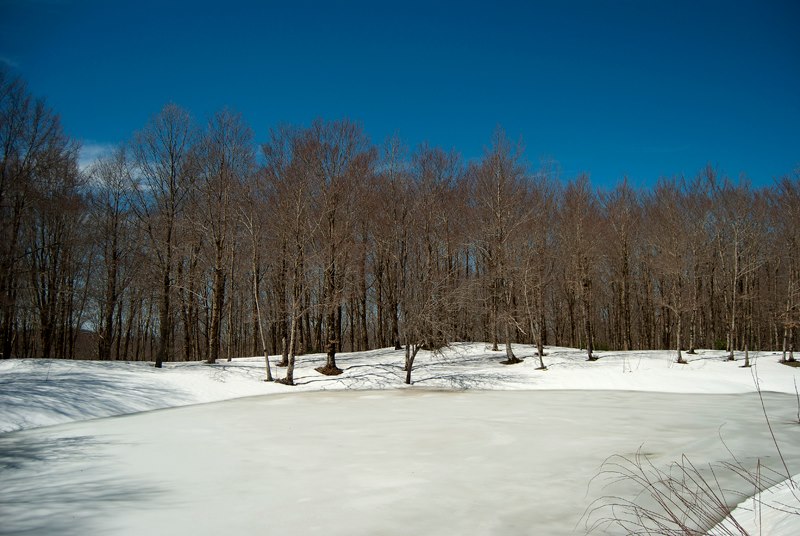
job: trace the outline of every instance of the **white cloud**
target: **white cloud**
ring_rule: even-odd
[[[86,171],[96,160],[109,156],[117,147],[117,145],[109,143],[93,143],[87,142],[82,145],[78,157],[78,166],[81,171]]]

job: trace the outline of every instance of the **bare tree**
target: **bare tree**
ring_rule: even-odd
[[[690,223],[694,218],[683,181],[661,179],[646,203],[648,224],[647,242],[655,258],[653,263],[656,276],[660,282],[660,304],[675,315],[675,347],[677,355],[676,363],[686,364],[682,354],[684,315],[690,309],[692,304],[688,298],[693,268],[696,264],[692,256],[693,250],[691,242],[692,236],[689,231]]]
[[[348,244],[352,238],[353,212],[354,205],[360,187],[372,173],[375,154],[360,126],[347,120],[328,122],[318,120],[305,132],[306,150],[297,153],[303,160],[303,166],[314,180],[314,211],[319,217],[319,244],[324,253],[324,300],[326,304],[326,364],[317,371],[327,375],[339,375],[342,371],[336,364],[335,356],[340,345],[342,288],[344,267]]]
[[[631,350],[633,346],[631,317],[632,311],[632,266],[634,250],[640,230],[641,210],[637,194],[630,186],[626,177],[615,189],[601,199],[608,223],[607,228],[610,240],[609,245],[612,249],[611,260],[612,266],[614,293],[618,305],[616,309],[618,313],[617,324],[618,334],[615,338],[617,343],[624,350]]]
[[[289,319],[288,337],[284,349],[287,356],[285,377],[277,381],[294,386],[294,370],[302,317],[305,312],[303,303],[307,285],[306,270],[306,260],[320,221],[311,216],[312,196],[315,185],[315,178],[306,163],[312,158],[304,152],[316,150],[309,143],[307,133],[289,128],[280,128],[271,131],[269,142],[261,146],[265,161],[264,173],[270,190],[275,228],[279,234],[278,239],[281,244],[281,278],[287,278],[281,285],[281,292],[289,287],[288,310],[283,312]],[[280,298],[282,303],[287,301],[285,296]]]
[[[600,222],[597,198],[590,188],[588,176],[582,175],[575,180],[569,183],[563,193],[559,220],[560,238],[569,262],[569,273],[567,283],[581,298],[584,340],[588,360],[596,360],[593,354],[594,344],[594,336],[592,324],[594,268],[600,254],[597,241],[597,229]]]
[[[532,216],[524,229],[527,236],[528,249],[523,252],[525,265],[521,280],[528,321],[536,346],[541,370],[546,370],[544,355],[547,304],[545,296],[552,281],[555,261],[555,234],[552,229],[552,223],[555,217],[557,191],[552,182],[552,170],[543,169],[528,184],[528,191],[525,200],[531,211]]]
[[[212,259],[211,308],[207,362],[213,365],[219,357],[221,328],[224,312],[226,284],[235,249],[233,241],[237,222],[234,210],[235,197],[241,186],[251,179],[255,171],[255,157],[251,130],[244,123],[240,115],[224,109],[212,118],[196,149],[195,156],[196,175],[195,184],[198,191],[198,201],[200,208],[196,222],[201,226],[207,239]]]
[[[264,169],[245,185],[243,202],[239,209],[239,218],[248,238],[250,247],[250,272],[253,307],[254,323],[253,334],[254,340],[253,353],[257,352],[259,344],[265,360],[265,381],[273,381],[273,377],[269,357],[265,327],[265,315],[262,311],[262,285],[264,266],[262,259],[267,239],[265,222],[271,215],[271,188]]]
[[[13,77],[4,69],[0,69],[0,356],[7,359],[13,355],[17,334],[18,315],[23,309],[18,301],[28,284],[27,264],[34,260],[30,255],[37,254],[37,263],[46,262],[57,271],[59,259],[52,257],[61,253],[26,248],[25,241],[26,226],[37,213],[40,224],[45,213],[57,218],[58,209],[78,208],[71,202],[59,207],[65,196],[73,201],[78,183],[76,160],[78,147],[63,132],[58,116],[46,106],[45,101],[33,97],[22,80]],[[54,303],[47,304],[48,300],[55,299],[61,289],[54,289],[55,295],[37,293],[33,296],[41,319],[49,323]],[[42,326],[42,337],[52,335],[50,326]],[[36,238],[43,247],[45,236],[34,232],[32,238]],[[40,282],[37,274],[29,274]],[[74,228],[62,231],[78,231]],[[42,342],[49,347],[50,341]]]
[[[30,203],[31,212],[24,229],[29,254],[27,259],[29,263],[30,288],[34,305],[38,315],[42,357],[50,358],[54,349],[56,355],[70,357],[73,331],[77,329],[73,316],[76,298],[80,298],[76,284],[77,272],[87,270],[91,264],[82,259],[79,249],[83,238],[78,227],[84,210],[84,201],[80,191],[82,178],[77,170],[77,148],[66,149],[39,156],[50,161],[38,175]]]
[[[191,190],[192,178],[188,159],[196,134],[188,113],[174,104],[169,104],[141,131],[136,134],[132,150],[135,161],[135,170],[132,174],[133,210],[147,240],[151,260],[155,266],[159,282],[158,322],[159,326],[158,348],[155,357],[155,365],[158,369],[169,358],[173,321],[173,309],[172,300],[174,260],[173,256],[179,221]]]
[[[439,210],[448,205],[454,189],[463,172],[460,160],[456,154],[423,145],[413,154],[412,171],[413,182],[409,184],[410,206],[410,227],[405,237],[401,296],[400,301],[401,318],[400,333],[405,345],[405,359],[406,383],[411,384],[415,359],[420,349],[435,351],[447,345],[453,338],[453,325],[450,321],[448,312],[455,309],[457,288],[452,283],[452,272],[455,268],[442,253],[448,251],[450,232],[448,221]]]
[[[115,312],[118,308],[119,302],[128,280],[124,272],[132,254],[135,242],[131,227],[129,189],[131,183],[130,166],[125,148],[119,148],[110,156],[95,163],[90,170],[91,184],[91,192],[89,200],[90,214],[90,223],[94,241],[100,251],[100,259],[104,267],[102,277],[104,287],[98,299],[99,315],[97,324],[98,336],[98,356],[100,360],[111,359],[113,341],[121,335],[115,331]]]
[[[749,318],[742,319],[742,314],[748,312],[747,306],[750,299],[750,286],[753,276],[762,263],[764,197],[751,191],[749,184],[743,182],[738,185],[732,184],[727,178],[720,183],[712,182],[714,206],[715,238],[720,263],[725,279],[725,290],[724,295],[726,307],[728,348],[728,360],[734,360],[734,350],[737,345],[737,336],[743,333],[743,347],[746,354],[745,366],[749,366]]]
[[[215,115],[201,137],[184,110],[169,104],[136,135],[129,147],[97,163],[86,177],[77,168],[77,145],[62,132],[57,115],[29,94],[24,84],[0,70],[0,349],[3,357],[98,355],[154,360],[231,358],[248,350],[265,354],[266,376],[271,376],[268,351],[280,352],[291,384],[295,357],[309,350],[327,352],[322,374],[339,374],[335,355],[343,350],[406,344],[408,382],[420,347],[434,350],[453,340],[489,340],[497,349],[503,340],[508,364],[516,362],[512,342],[535,342],[541,367],[547,342],[585,347],[590,360],[596,347],[675,348],[680,361],[698,345],[745,351],[745,366],[753,347],[783,349],[783,360],[792,360],[800,311],[800,263],[797,256],[798,170],[762,192],[744,181],[734,184],[707,166],[693,182],[666,181],[647,193],[634,192],[625,181],[606,195],[595,194],[585,174],[560,188],[550,167],[531,177],[521,151],[498,130],[482,160],[466,168],[455,153],[423,145],[410,157],[396,136],[385,143],[380,157],[360,126],[350,121],[315,121],[309,128],[277,128],[262,149],[264,166],[256,171],[252,135],[240,116],[224,111]]]
[[[375,176],[374,188],[377,199],[376,203],[382,208],[375,211],[375,223],[374,228],[376,252],[377,257],[375,267],[378,335],[377,339],[382,343],[386,337],[383,335],[385,314],[389,316],[388,337],[395,350],[401,350],[400,325],[400,305],[404,287],[408,263],[408,245],[412,206],[414,202],[412,191],[413,185],[406,156],[407,151],[398,137],[394,136],[386,140],[382,150],[381,172]]]
[[[796,169],[793,178],[783,177],[778,184],[778,190],[773,196],[771,213],[774,218],[774,224],[777,234],[778,249],[781,253],[785,280],[783,297],[784,305],[780,318],[782,326],[781,347],[782,352],[781,361],[786,362],[795,362],[794,351],[795,330],[800,326],[800,261],[798,251],[800,247],[800,239],[798,239],[798,229],[800,229],[800,169]]]
[[[515,288],[515,274],[518,270],[516,253],[521,247],[522,232],[533,214],[532,207],[525,203],[525,183],[527,172],[521,145],[513,147],[502,130],[498,129],[494,135],[491,147],[486,152],[480,166],[474,170],[475,189],[474,194],[478,217],[483,224],[482,237],[477,247],[486,258],[490,292],[490,303],[492,322],[502,326],[506,352],[505,364],[514,364],[522,361],[514,355],[511,344],[511,334],[519,325],[514,316]]]

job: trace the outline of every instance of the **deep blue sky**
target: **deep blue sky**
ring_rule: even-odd
[[[224,105],[242,113],[261,141],[276,123],[307,124],[316,117],[360,120],[375,143],[396,131],[410,147],[424,141],[459,151],[467,159],[479,157],[499,123],[513,139],[523,139],[529,161],[535,166],[542,158],[557,160],[565,177],[588,171],[597,186],[613,185],[626,173],[635,185],[652,185],[660,175],[694,175],[708,162],[734,178],[745,172],[757,186],[792,171],[800,162],[800,2],[679,1],[401,2],[176,2],[64,0],[0,0],[0,60],[28,81],[31,91],[45,98],[62,117],[66,130],[89,148],[122,142],[170,101],[186,107],[200,123]]]

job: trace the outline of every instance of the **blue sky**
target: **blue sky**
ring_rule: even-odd
[[[663,1],[429,2],[177,2],[66,0],[0,0],[0,60],[28,81],[31,91],[44,97],[61,116],[67,132],[82,140],[89,152],[126,140],[165,104],[172,101],[190,110],[199,123],[224,105],[242,113],[260,141],[278,123],[307,124],[316,117],[360,120],[375,143],[396,132],[412,147],[424,141],[459,151],[466,160],[480,157],[496,126],[501,125],[513,140],[522,139],[533,167],[543,159],[558,161],[565,178],[586,171],[597,186],[611,186],[627,174],[634,185],[651,186],[660,175],[694,175],[709,162],[734,179],[744,172],[757,186],[800,166],[800,2]]]

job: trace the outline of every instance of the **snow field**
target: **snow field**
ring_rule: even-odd
[[[775,353],[751,353],[752,370],[724,360],[723,352],[699,351],[687,365],[675,365],[673,352],[599,352],[600,361],[587,362],[581,350],[547,348],[546,371],[539,371],[533,347],[514,345],[523,364],[502,366],[503,352],[490,352],[485,344],[457,344],[439,354],[419,354],[410,387],[403,386],[403,352],[386,349],[336,356],[343,375],[325,378],[312,370],[324,362],[324,355],[299,356],[295,387],[264,382],[264,358],[243,358],[217,364],[169,363],[161,371],[146,363],[13,360],[0,362],[0,431],[0,456],[2,533],[51,534],[251,534],[580,534],[586,531],[584,512],[592,500],[611,491],[623,496],[637,492],[627,485],[605,488],[596,476],[605,458],[615,454],[632,456],[642,448],[653,462],[664,466],[686,454],[697,464],[731,460],[722,442],[748,464],[762,463],[777,470],[777,459],[754,387],[757,377],[791,471],[800,467],[800,443],[795,385],[799,370],[779,364]],[[799,534],[796,494],[786,485],[750,498],[755,490],[729,475],[723,480],[737,520],[753,534]]]
[[[404,388],[403,350],[380,349],[367,352],[338,354],[337,361],[345,373],[335,377],[322,376],[313,369],[324,363],[324,354],[299,356],[295,373],[296,387],[265,382],[264,357],[239,358],[210,365],[199,362],[165,363],[163,370],[155,369],[148,362],[112,362],[51,360],[0,360],[0,432],[4,432],[108,416],[250,396],[313,390]],[[598,361],[586,362],[584,353],[575,349],[548,347],[544,358],[548,371],[535,370],[539,363],[534,348],[526,345],[514,345],[515,353],[526,360],[521,364],[509,366],[500,365],[504,352],[490,352],[487,345],[478,343],[458,343],[438,354],[421,351],[416,360],[412,378],[414,387],[447,389],[534,390],[590,389],[708,394],[746,393],[755,391],[755,375],[764,392],[794,393],[799,371],[777,363],[780,354],[751,352],[754,368],[741,369],[742,355],[734,362],[726,362],[721,351],[699,350],[696,355],[686,355],[688,365],[676,365],[673,352],[661,351],[627,352],[597,352]],[[274,376],[281,377],[285,371],[275,367],[276,357],[271,355]]]

